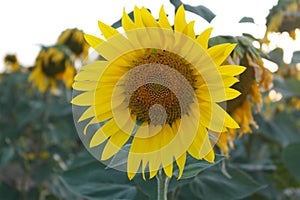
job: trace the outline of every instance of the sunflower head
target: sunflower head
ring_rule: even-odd
[[[78,124],[80,137],[85,145],[94,156],[102,161],[109,160],[108,165],[127,172],[130,180],[140,171],[145,179],[145,172],[149,172],[149,178],[154,177],[159,169],[163,169],[167,176],[171,177],[173,173],[173,164],[176,163],[179,169],[178,179],[183,173],[187,155],[210,162],[214,162],[214,155],[213,146],[215,142],[211,142],[209,132],[221,132],[230,128],[238,128],[238,125],[218,103],[235,98],[241,93],[230,87],[239,80],[234,77],[244,71],[244,67],[237,65],[221,65],[236,46],[228,43],[208,48],[208,41],[212,30],[211,27],[196,37],[194,30],[194,22],[186,23],[184,7],[180,6],[176,13],[173,27],[171,26],[163,7],[161,7],[158,22],[146,8],[134,7],[134,22],[124,10],[122,20],[122,26],[125,32],[123,35],[113,28],[100,21],[98,25],[104,38],[100,38],[86,34],[85,37],[87,41],[105,60],[99,60],[81,68],[81,72],[75,77],[74,89],[77,93],[72,100],[74,107],[74,116]],[[127,161],[124,168],[118,162],[120,156]]]
[[[55,45],[57,46],[43,47],[36,58],[35,65],[33,70],[29,77],[29,81],[31,81],[41,92],[45,92],[48,88],[52,87],[52,89],[56,90],[57,81],[63,80],[65,84],[66,88],[70,88],[72,84],[74,75],[75,75],[75,70],[73,66],[72,58],[71,58],[69,50],[65,47],[60,45]]]
[[[290,1],[283,0],[279,0],[277,5],[270,9],[270,12],[267,17],[267,21],[266,23],[267,27],[266,34],[264,39],[267,41],[267,34],[271,32],[278,32],[282,33],[284,32],[288,32],[291,38],[296,39],[295,29],[300,28],[300,18],[298,12],[299,14],[300,8],[300,1],[298,0],[288,0]]]
[[[20,65],[16,56],[17,55],[11,54],[7,54],[4,59],[4,62],[6,71],[11,72],[17,71],[20,67]]]
[[[72,28],[74,29],[67,29],[63,31],[60,35],[57,40],[57,44],[62,45],[64,45],[68,47],[76,57],[81,57],[86,58],[88,54],[89,47],[88,43],[85,40],[83,31],[76,28]]]
[[[236,50],[228,57],[225,63],[235,64],[245,66],[246,70],[238,76],[239,82],[235,83],[232,87],[241,92],[240,96],[234,99],[227,101],[227,110],[234,118],[240,126],[239,133],[240,138],[244,133],[252,133],[251,126],[258,129],[258,126],[254,119],[252,113],[254,107],[255,112],[259,112],[262,106],[262,92],[269,90],[272,86],[273,74],[265,67],[257,49],[253,46],[251,40],[245,36],[231,38],[238,43]],[[217,144],[224,153],[228,156],[228,147],[233,148],[233,141],[236,137],[236,131],[238,131],[234,129],[230,130],[230,129],[220,135],[221,139]]]

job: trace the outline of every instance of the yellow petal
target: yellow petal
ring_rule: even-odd
[[[151,179],[156,176],[157,173],[159,169],[159,167],[156,167],[159,165],[154,165],[154,163],[155,161],[151,162],[149,162],[149,166],[151,166],[150,174],[149,178]]]
[[[238,75],[245,71],[246,69],[247,68],[242,66],[236,65],[223,65],[218,68],[218,69],[221,74],[221,75],[234,76]]]
[[[215,154],[213,150],[211,150],[208,154],[204,156],[204,160],[208,161],[206,162],[214,163],[215,158]]]
[[[123,145],[127,142],[130,137],[130,135],[123,132],[124,131],[119,130],[118,132],[111,136],[104,148],[104,149],[102,153],[101,160],[106,160],[110,158],[118,152]]]
[[[183,33],[190,37],[194,39],[195,37],[194,27],[195,21],[191,21],[191,22],[187,24],[187,25],[183,31]]]
[[[203,101],[218,102],[222,102],[224,101],[233,99],[237,97],[241,94],[240,92],[234,89],[226,87],[227,88],[220,87],[208,90],[206,86],[204,85],[201,86],[195,90],[195,92],[199,101]]]
[[[122,23],[122,27],[123,27],[125,31],[131,30],[136,28],[136,26],[132,21],[130,17],[128,15],[125,10],[125,7],[123,10]]]
[[[141,11],[141,15],[143,23],[145,26],[146,27],[158,27],[158,25],[156,21],[149,11],[146,8],[142,7]]]
[[[94,93],[95,95],[94,91],[86,91],[88,92],[83,92],[83,93],[78,95],[70,101],[72,102],[70,103],[80,106],[89,106],[93,104],[94,100]]]
[[[176,162],[179,169],[178,179],[180,179],[182,176],[184,169],[184,168],[186,161],[186,153],[183,154],[183,155],[176,159]]]
[[[208,28],[199,35],[196,40],[197,40],[197,41],[202,47],[206,49],[208,48],[208,44],[211,33],[213,29],[214,28]]]
[[[94,109],[93,105],[92,107],[91,105],[89,108],[85,110],[78,120],[78,122],[80,122],[87,119],[95,116]]]
[[[119,34],[119,32],[117,30],[110,26],[100,21],[98,21],[98,25],[101,32],[106,39],[108,39],[113,36]]]
[[[73,88],[74,89],[80,91],[88,91],[95,90],[98,84],[97,82],[93,81],[81,81],[79,82],[74,82],[72,86]]]
[[[98,81],[100,77],[101,74],[94,71],[81,71],[83,72],[79,72],[75,77],[74,80],[77,81]]]
[[[239,126],[229,115],[225,110],[215,103],[206,102],[202,101],[199,101],[200,106],[200,123],[202,124],[209,129],[216,132],[222,132],[227,131],[225,127],[230,128],[239,128]]]
[[[160,9],[159,16],[159,24],[161,28],[169,29],[171,30],[172,28],[169,22],[166,14],[164,10],[164,6],[162,5]]]
[[[232,51],[236,46],[236,44],[232,44],[226,43],[225,44],[221,44],[213,46],[210,48],[208,50],[209,55],[210,55],[216,64],[218,66],[222,64],[225,61]]]
[[[222,76],[224,87],[230,87],[234,84],[240,81],[239,80],[239,79],[235,77],[229,76]]]
[[[127,173],[129,180],[132,180],[136,174],[136,173],[138,170],[141,164],[141,160],[142,161],[139,155],[129,153],[128,157],[127,168]]]
[[[118,125],[117,124],[114,119],[112,119],[110,120],[101,127],[101,129],[107,138],[108,137],[109,137],[113,135],[119,131],[120,129]]]
[[[86,41],[90,46],[96,50],[98,46],[102,43],[103,43],[103,40],[99,38],[89,34],[84,34],[84,37]]]
[[[182,4],[178,9],[176,13],[174,23],[174,27],[175,31],[179,32],[183,32],[183,31],[185,28],[187,24],[186,22],[185,13],[184,7]]]
[[[92,138],[90,142],[89,147],[92,148],[101,144],[106,140],[109,138],[107,137],[106,137],[100,128],[95,132],[95,133]]]
[[[88,122],[84,128],[83,132],[84,134],[85,136],[86,134],[86,132],[89,126],[93,124],[99,123],[98,119],[95,117],[93,118]]]
[[[91,71],[99,73],[99,74],[103,72],[101,71],[104,71],[105,67],[108,66],[108,62],[107,61],[97,60],[92,63],[79,68],[80,72],[81,70],[84,71]]]
[[[141,10],[136,6],[135,5],[134,12],[134,22],[137,28],[143,28],[144,26],[141,14]]]
[[[207,130],[204,126],[200,125],[198,127],[197,133],[191,145],[188,150],[189,154],[195,158],[198,159],[202,159],[204,156],[202,151],[202,155],[201,152],[201,150],[204,151],[207,151],[207,147],[210,147],[205,144],[204,146],[204,142],[207,142],[208,138],[208,135]],[[212,147],[208,150],[210,151],[212,148]]]
[[[111,111],[107,111],[109,112],[98,114],[97,115],[97,119],[99,122],[103,122],[104,121],[112,118],[112,112]]]
[[[172,163],[167,166],[163,167],[163,169],[166,175],[170,178],[172,177],[173,167],[173,163]]]

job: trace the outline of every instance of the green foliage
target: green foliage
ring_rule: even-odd
[[[153,200],[157,199],[157,182],[155,178],[144,180],[141,174],[137,174],[133,180],[129,181],[126,173],[111,168],[117,165],[126,165],[126,157],[114,157],[108,167],[90,155],[83,146],[76,132],[70,103],[71,91],[59,84],[57,93],[46,92],[42,94],[35,90],[28,82],[29,70],[22,70],[9,74],[5,73],[0,76],[0,199],[11,200],[21,199],[38,200],[82,200],[95,199]],[[235,149],[231,150],[230,155],[227,159],[220,154],[216,155],[215,163],[209,163],[203,160],[199,161],[188,156],[181,180],[177,180],[179,171],[175,163],[173,176],[170,181],[168,192],[168,200],[203,199],[223,200],[242,199],[256,199],[260,200],[277,199],[300,199],[300,175],[298,154],[300,150],[300,106],[296,104],[300,97],[300,83],[297,69],[295,74],[296,64],[300,62],[300,55],[298,51],[293,54],[292,62],[288,64],[283,62],[283,49],[275,49],[266,55],[252,45],[254,41],[261,42],[247,33],[242,36],[219,36],[212,38],[209,42],[210,46],[227,42],[238,44],[234,51],[242,59],[246,52],[253,57],[264,57],[279,65],[279,71],[274,74],[274,85],[273,90],[282,95],[281,99],[274,101],[269,100],[265,102],[261,112],[254,115],[255,120],[259,126],[259,130],[253,128],[253,134],[244,136],[234,141]],[[203,6],[193,6],[183,3],[179,0],[170,0],[176,11],[182,3],[186,10],[202,17],[210,23],[215,16],[214,12]],[[283,9],[286,4],[297,0],[284,0],[271,10],[273,14]],[[239,21],[254,23],[253,18],[245,17]],[[121,19],[112,25],[115,29],[121,26]],[[268,91],[262,97],[268,100]],[[129,16],[133,20],[133,12],[129,12]],[[130,146],[125,146],[124,150],[128,150]]]
[[[175,11],[177,10],[179,6],[184,5],[185,10],[193,13],[200,16],[208,22],[211,22],[214,18],[216,16],[211,10],[206,7],[201,5],[197,6],[192,6],[187,4],[183,4],[180,0],[170,0],[170,3],[174,5],[175,9]]]
[[[300,183],[300,172],[299,168],[300,164],[300,159],[294,159],[298,157],[298,153],[300,152],[300,139],[299,142],[291,144],[285,147],[283,150],[282,157],[283,155],[283,160],[285,164],[297,181]]]
[[[255,23],[253,18],[249,17],[244,17],[238,22],[241,23]]]
[[[265,187],[259,184],[250,177],[250,176],[236,168],[231,166],[227,168],[227,170],[231,177],[227,177],[220,169],[218,165],[203,172],[197,176],[187,185],[181,190],[177,199],[179,200],[188,199],[193,199],[197,200],[203,199],[226,200],[241,199],[246,197]]]
[[[28,80],[29,71],[22,72],[18,72],[7,74],[2,74],[0,80],[0,89],[2,93],[0,100],[0,106],[1,110],[0,115],[0,141],[1,145],[0,152],[0,176],[1,190],[6,190],[8,195],[6,199],[32,199],[45,198],[49,195],[56,199],[64,197],[70,198],[68,190],[61,188],[57,189],[59,182],[55,170],[65,169],[72,158],[82,147],[78,141],[72,115],[71,106],[69,102],[70,91],[68,91],[59,86],[60,92],[56,95],[50,94],[49,90],[44,95],[33,89]],[[11,198],[9,194],[14,194]]]

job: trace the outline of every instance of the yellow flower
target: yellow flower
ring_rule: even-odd
[[[59,37],[58,36],[57,44],[64,45],[68,47],[76,57],[80,57],[81,56],[85,59],[88,55],[89,46],[87,42],[85,40],[83,31],[80,30],[76,28],[72,28],[74,29],[67,29],[61,33]]]
[[[62,46],[52,46],[50,47],[44,47],[39,53],[36,59],[35,66],[32,72],[29,77],[29,81],[30,81],[38,88],[40,92],[45,92],[48,88],[52,88],[52,92],[56,89],[57,85],[57,81],[62,80],[64,81],[66,88],[70,88],[72,84],[75,73],[75,69],[72,61],[68,53],[67,49]]]
[[[5,56],[4,61],[5,67],[8,72],[13,72],[17,71],[20,67],[20,65],[17,59],[16,55],[10,54],[9,54]]]
[[[97,61],[81,68],[81,72],[75,77],[74,89],[82,92],[73,98],[72,103],[78,106],[85,106],[89,107],[80,115],[79,122],[89,119],[83,130],[85,137],[88,126],[104,122],[103,126],[94,132],[89,143],[89,148],[94,148],[103,143],[106,145],[101,153],[101,160],[106,160],[111,158],[115,155],[126,145],[130,145],[127,160],[127,173],[130,180],[139,171],[143,173],[149,170],[151,178],[155,176],[158,170],[162,168],[167,176],[171,178],[173,171],[173,162],[177,163],[179,170],[178,179],[183,174],[187,153],[198,160],[203,159],[209,162],[214,162],[214,156],[213,145],[210,140],[208,131],[221,132],[229,128],[239,128],[238,124],[217,103],[236,98],[241,93],[229,87],[238,81],[234,76],[243,72],[245,68],[237,65],[221,65],[235,47],[233,44],[226,44],[218,45],[208,48],[208,42],[212,28],[208,29],[196,37],[194,30],[194,22],[186,23],[184,7],[182,5],[177,11],[174,22],[174,30],[170,24],[163,7],[161,7],[158,22],[146,8],[134,8],[134,23],[124,11],[122,19],[122,23],[125,33],[121,35],[117,30],[99,21],[99,28],[105,38],[104,40],[91,35],[84,35],[87,41],[105,60]]]
[[[267,42],[269,42],[267,38],[268,34],[269,33],[274,32],[278,32],[282,33],[284,32],[288,32],[291,38],[296,39],[296,35],[295,30],[300,27],[300,19],[298,15],[298,14],[300,10],[300,1],[298,0],[293,0],[289,1],[283,0],[279,0],[277,5],[272,8],[266,19],[267,19],[267,29],[263,40]]]
[[[227,110],[231,115],[236,120],[240,127],[239,132],[239,137],[246,133],[252,133],[251,126],[257,129],[258,126],[253,117],[252,112],[253,108],[255,108],[255,112],[259,112],[263,103],[262,98],[261,92],[269,90],[272,86],[273,75],[269,70],[264,67],[262,60],[258,55],[250,54],[247,46],[245,53],[242,58],[236,53],[233,53],[233,56],[228,59],[230,63],[235,64],[240,64],[248,68],[239,76],[240,82],[236,83],[233,87],[242,93],[242,95],[235,99],[231,100],[227,102]],[[237,134],[235,129],[229,129],[228,131],[221,133],[222,140],[218,140],[217,146],[221,149],[223,153],[227,156],[229,155],[228,150],[229,150],[228,145],[232,150],[234,147],[233,142]]]

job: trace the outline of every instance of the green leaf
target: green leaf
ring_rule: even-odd
[[[3,183],[0,184],[0,189],[1,199],[10,200],[14,200],[19,199],[21,198],[18,192],[18,191],[11,187]]]
[[[84,152],[74,163],[69,170],[62,173],[60,177],[62,181],[70,190],[76,194],[91,200],[102,199],[100,200],[123,199],[129,200],[134,199],[137,193],[136,187],[132,185],[128,178],[126,173],[117,171],[113,169],[106,169],[104,165],[99,161],[98,161],[86,152]]]
[[[295,142],[296,141],[300,141],[300,134],[299,129],[295,123],[294,123],[296,118],[293,114],[285,112],[280,112],[271,119],[267,119],[263,118],[260,114],[258,114],[254,116],[259,126],[258,132],[269,139],[277,142],[283,146],[287,146],[287,145]]]
[[[147,196],[149,200],[156,200],[157,196],[157,181],[155,177],[149,180],[143,180],[141,176],[141,174],[137,174],[133,180],[134,180],[134,182],[139,189],[141,191]],[[146,176],[147,178],[148,176],[148,172]]]
[[[276,92],[280,92],[283,96],[285,98],[290,98],[294,96],[300,96],[300,86],[299,88],[300,81],[296,79],[292,78],[286,79],[285,80],[277,76],[274,76],[274,78],[273,82],[274,86],[273,88]]]
[[[297,51],[293,52],[292,61],[291,59],[291,64],[295,64],[300,63],[300,51]]]
[[[188,179],[194,177],[201,172],[217,164],[221,161],[225,159],[225,157],[221,155],[216,155],[214,163],[210,163],[204,160],[197,160],[190,156],[187,156],[185,167],[182,175],[181,179]],[[173,173],[174,176],[177,177],[179,172],[178,168],[176,168]]]
[[[297,180],[300,184],[300,161],[299,157],[300,147],[300,142],[298,142],[289,145],[283,149],[282,157],[285,164],[289,170]]]
[[[216,15],[209,9],[206,7],[201,5],[197,6],[193,6],[186,4],[184,4],[179,0],[170,0],[170,1],[175,7],[176,12],[178,8],[183,4],[185,9],[187,11],[189,11],[195,14],[200,16],[207,21],[210,22],[213,20]]]
[[[15,154],[15,152],[13,148],[14,147],[9,146],[5,146],[0,149],[0,169],[1,169],[8,165],[12,160]]]
[[[245,173],[234,167],[228,167],[227,170],[231,177],[230,179],[224,175],[219,168],[216,166],[204,171],[197,176],[194,180],[181,191],[178,199],[191,199],[198,200],[202,199],[225,200],[230,200],[241,199],[247,197],[256,192],[266,187],[263,186],[254,181],[250,176]]]
[[[249,17],[244,17],[238,22],[241,23],[255,23],[253,18]]]
[[[268,57],[269,57],[268,59],[274,62],[280,67],[284,65],[283,56],[283,49],[281,48],[277,48],[268,53]]]

